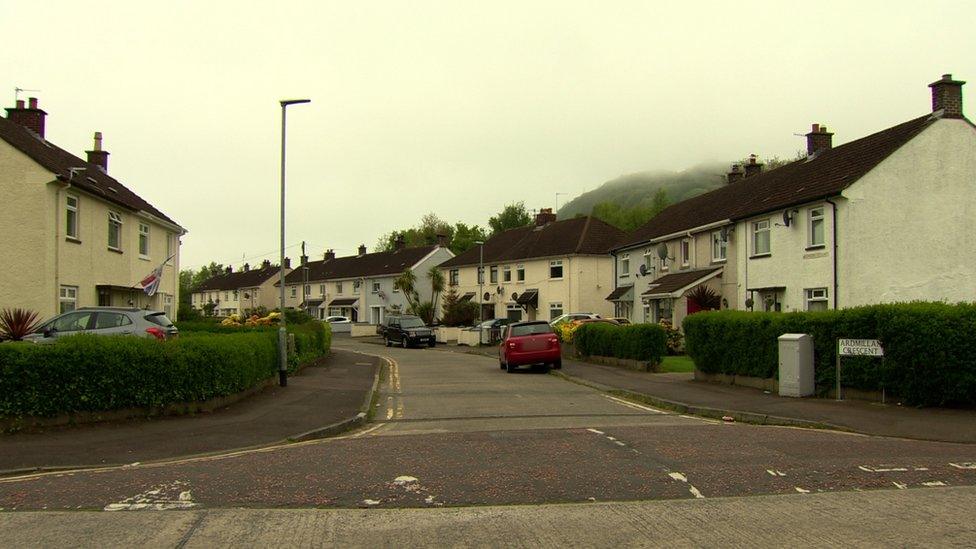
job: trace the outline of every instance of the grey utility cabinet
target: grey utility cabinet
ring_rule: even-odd
[[[788,333],[781,335],[778,339],[779,363],[779,396],[802,397],[813,395],[815,391],[814,362],[813,340],[809,334],[794,334]]]

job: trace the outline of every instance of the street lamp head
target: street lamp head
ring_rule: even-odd
[[[474,244],[479,245],[483,245],[484,243],[484,241],[480,241],[474,241]]]
[[[290,99],[286,100],[279,100],[282,107],[295,104],[307,103],[311,102],[311,99]]]

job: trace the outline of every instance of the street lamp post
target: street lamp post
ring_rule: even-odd
[[[479,312],[479,344],[483,344],[483,329],[482,325],[483,321],[483,287],[484,281],[483,258],[483,251],[484,241],[475,241],[475,244],[479,244],[479,265],[477,278],[479,286],[478,298]]]
[[[287,338],[285,312],[285,195],[286,169],[286,109],[289,105],[305,103],[309,103],[311,99],[292,99],[290,100],[280,100],[281,112],[280,199],[280,239],[279,276],[280,294],[279,309],[281,313],[278,337],[279,349],[279,384],[283,387],[287,386]]]

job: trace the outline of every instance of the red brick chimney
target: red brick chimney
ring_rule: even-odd
[[[361,256],[366,254],[367,249],[365,245],[361,244],[358,249],[358,255]]]
[[[326,260],[331,260],[335,259],[335,253],[333,249],[328,249],[324,254],[323,259]]]
[[[734,183],[742,178],[744,174],[739,163],[735,163],[731,165],[731,170],[727,174],[727,183],[730,184]]]
[[[271,266],[271,261],[268,259],[266,259],[262,261],[262,269],[270,268]]]
[[[807,142],[807,153],[809,157],[815,154],[832,148],[832,139],[833,133],[827,132],[827,127],[819,124],[812,124],[812,128],[810,133],[806,134]]]
[[[953,80],[951,74],[944,74],[941,79],[930,84],[932,96],[932,106],[933,112],[943,110],[943,118],[963,118],[963,106],[962,87],[966,82]]]
[[[535,217],[535,226],[543,226],[556,221],[557,215],[553,213],[552,208],[542,208],[539,212]]]
[[[15,108],[6,108],[8,119],[23,126],[32,131],[40,137],[44,139],[45,129],[45,118],[47,113],[37,107],[37,98],[29,98],[29,106],[25,107],[23,100],[17,100]]]
[[[763,168],[763,164],[758,162],[756,154],[751,154],[745,166],[745,177],[747,178],[761,173]]]
[[[243,271],[245,272],[249,272],[250,271],[250,267],[248,263],[244,263],[243,267]]]
[[[448,246],[448,242],[447,235],[443,234],[438,234],[436,235],[437,241],[437,245],[441,247],[446,247]]]
[[[102,132],[95,132],[93,150],[86,151],[88,162],[99,166],[103,172],[107,172],[107,165],[109,152],[102,150]]]

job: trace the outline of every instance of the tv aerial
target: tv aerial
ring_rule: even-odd
[[[18,87],[15,87],[15,105],[18,100],[19,100],[19,96],[21,92],[39,92],[43,90],[38,89],[26,89]]]

